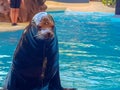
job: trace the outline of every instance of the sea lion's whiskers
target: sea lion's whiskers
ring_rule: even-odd
[[[41,34],[38,34],[34,36],[35,38],[40,39],[44,39],[43,35],[42,37]]]
[[[32,37],[39,37],[41,34],[39,30],[38,33]]]
[[[36,36],[32,36],[34,37],[38,37],[40,35],[34,35]]]

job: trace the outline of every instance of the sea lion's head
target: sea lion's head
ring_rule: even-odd
[[[54,23],[52,19],[50,17],[46,12],[41,12],[37,14],[33,17],[33,21],[36,23],[38,30],[38,31],[36,35],[37,38],[40,39],[44,40],[45,38],[45,40],[52,39],[54,36]]]

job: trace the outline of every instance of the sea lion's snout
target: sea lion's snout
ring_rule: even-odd
[[[38,31],[37,36],[38,39],[52,39],[54,36],[54,34],[52,30],[50,29],[42,29]]]
[[[51,38],[49,39],[53,38],[53,33],[49,32],[48,31],[45,35],[45,38],[47,39]]]

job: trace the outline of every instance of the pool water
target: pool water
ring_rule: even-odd
[[[65,12],[49,12],[54,18],[56,23],[57,33],[59,42],[60,56],[59,61],[60,59],[60,74],[61,78],[62,86],[67,87],[73,87],[78,89],[79,90],[120,90],[120,22],[112,22],[111,19],[112,18],[114,14],[108,13],[104,13],[94,12],[90,13],[76,12],[67,11]],[[19,31],[9,32],[1,32],[0,35],[0,87],[2,87],[2,84],[5,78],[10,66],[12,59],[14,51],[18,42],[23,31],[21,30],[17,30]]]

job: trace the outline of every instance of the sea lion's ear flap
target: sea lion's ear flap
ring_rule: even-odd
[[[50,15],[47,16],[51,19],[51,20],[53,24],[52,28],[53,27],[54,29],[55,23],[55,22],[52,16]]]
[[[48,16],[53,22],[55,25],[55,22],[53,18],[49,13]]]

